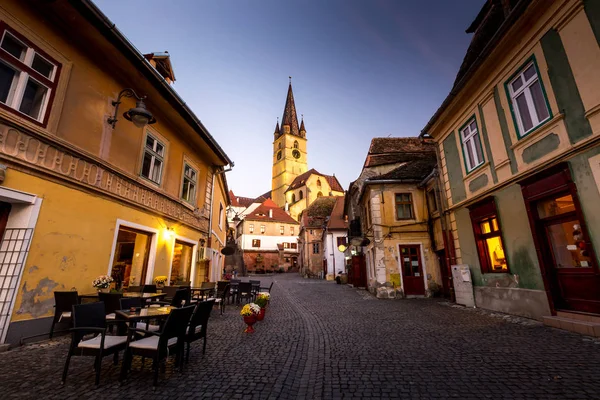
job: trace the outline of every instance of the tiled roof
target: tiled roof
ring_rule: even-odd
[[[330,216],[335,205],[338,197],[323,196],[316,199],[303,213],[303,223],[305,227],[322,228],[327,223],[327,217]]]
[[[431,154],[435,155],[435,144],[430,140],[424,140],[414,137],[399,137],[395,138],[374,138],[371,143],[369,151],[365,161],[365,167],[371,167],[413,161],[419,159],[429,159]]]
[[[254,221],[275,222],[279,222],[293,224],[297,224],[299,223],[295,220],[281,208],[276,205],[271,199],[267,199],[251,213],[246,216],[244,220]],[[269,211],[272,211],[272,217],[269,217]]]
[[[387,173],[369,178],[369,181],[392,180],[399,180],[415,182],[420,182],[427,177],[436,166],[436,158],[435,153],[428,153],[425,158],[421,153],[412,161],[408,160],[398,167]]]
[[[330,230],[347,230],[349,224],[345,222],[344,213],[344,199],[346,199],[342,196],[340,197],[336,197],[336,201],[334,206],[329,220],[326,227]]]
[[[255,199],[246,197],[236,196],[232,190],[229,191],[229,195],[230,201],[232,206],[237,207],[242,207],[246,208],[250,206],[251,204],[255,202]]]
[[[342,192],[344,191],[341,185],[335,176],[325,175],[320,173],[313,168],[302,174],[297,176],[294,180],[290,185],[286,191],[293,190],[301,187],[305,185],[308,178],[312,175],[317,175],[322,177],[326,179],[332,191],[337,191]]]
[[[281,124],[282,132],[284,126],[288,125],[290,128],[290,134],[297,136],[300,136],[297,115],[293,95],[291,81],[289,85],[284,111],[284,112]]]

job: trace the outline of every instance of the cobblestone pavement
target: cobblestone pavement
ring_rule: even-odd
[[[224,317],[215,310],[210,320],[207,353],[202,357],[199,344],[193,348],[190,363],[183,371],[176,371],[169,362],[157,388],[153,390],[149,362],[142,371],[137,360],[130,378],[120,386],[118,382],[119,366],[113,366],[110,356],[103,361],[100,388],[94,388],[92,358],[74,357],[66,385],[60,386],[60,376],[68,345],[66,338],[26,346],[0,354],[0,385],[2,398],[62,399],[71,398],[134,399],[201,398],[311,399],[324,398],[398,398],[413,399],[446,398],[469,399],[573,399],[600,398],[600,341],[547,327],[531,321],[478,311],[472,311],[426,299],[396,300],[376,300],[365,292],[329,282],[302,279],[297,275],[276,275],[271,305],[263,322],[259,322],[253,335],[242,334],[244,325],[236,306],[228,306]]]

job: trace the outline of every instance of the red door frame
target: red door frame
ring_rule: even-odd
[[[562,193],[572,195],[575,207],[574,215],[578,220],[583,234],[587,249],[589,249],[592,266],[596,276],[599,276],[599,272],[594,249],[590,239],[584,217],[582,213],[576,186],[572,179],[568,164],[562,163],[539,174],[520,182],[536,251],[545,289],[552,315],[556,315],[557,311],[554,299],[553,289],[557,290],[550,280],[549,273],[553,267],[546,264],[554,261],[548,248],[547,237],[545,231],[547,225],[539,220],[536,206],[537,202]]]
[[[403,279],[404,291],[405,295],[425,295],[426,291],[424,280],[423,265],[421,254],[421,244],[399,244],[400,269]],[[419,265],[418,264],[420,277],[416,277],[412,275],[407,277],[404,272],[404,261],[402,255],[402,248],[416,248],[417,257]],[[408,277],[408,282],[414,281],[415,282],[419,282],[418,290],[420,291],[422,285],[422,293],[413,292],[408,294],[407,287],[407,279]],[[410,262],[412,263],[411,259]],[[411,265],[412,270],[412,264]]]

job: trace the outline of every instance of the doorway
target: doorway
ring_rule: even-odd
[[[399,245],[401,271],[403,279],[404,291],[405,295],[410,295],[425,296],[425,289],[423,272],[421,256],[420,245]]]
[[[553,311],[560,310],[586,312],[600,314],[600,277],[593,249],[579,203],[575,185],[572,181],[568,167],[563,167],[559,171],[525,183],[522,188],[546,290]]]
[[[127,288],[130,286],[138,286],[146,283],[147,276],[152,234],[127,227],[120,226],[117,235],[111,272],[111,276],[114,280],[117,288]]]
[[[193,250],[194,246],[180,241],[176,239],[173,251],[173,258],[171,268],[170,285],[180,285],[189,286],[191,283]]]

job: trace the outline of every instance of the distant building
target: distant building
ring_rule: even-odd
[[[344,197],[336,197],[336,201],[328,220],[324,231],[322,240],[323,246],[323,257],[325,261],[324,268],[325,276],[329,279],[333,279],[341,273],[347,272],[346,264],[345,249],[348,244],[347,240],[348,228],[348,224],[344,215]]]
[[[268,199],[243,217],[236,227],[236,243],[242,254],[245,271],[250,273],[273,272],[282,269],[286,271],[296,268],[298,261],[298,239],[299,223],[292,218],[271,200]]]
[[[318,198],[305,210],[301,213],[300,234],[299,242],[300,244],[300,272],[304,274],[310,274],[324,278],[326,275],[326,264],[323,249],[323,237],[329,218],[336,203],[336,197],[323,196]]]

